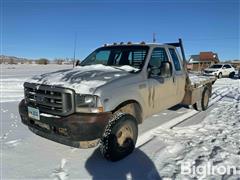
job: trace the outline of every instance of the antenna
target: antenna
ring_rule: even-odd
[[[77,37],[77,32],[75,32],[74,41],[74,48],[73,61],[73,69],[75,65],[75,63],[76,49]]]
[[[153,43],[157,42],[156,41],[156,33],[154,31],[153,36]]]

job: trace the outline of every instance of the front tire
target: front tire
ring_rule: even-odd
[[[222,75],[221,71],[218,75],[218,79],[221,79],[222,77]]]
[[[235,72],[231,72],[229,75],[229,78],[234,78],[235,74]]]
[[[107,126],[104,134],[100,142],[100,150],[104,158],[111,161],[117,161],[122,159],[129,155],[135,149],[135,145],[137,140],[138,133],[137,122],[134,116],[127,114],[119,112],[118,112],[111,118]]]

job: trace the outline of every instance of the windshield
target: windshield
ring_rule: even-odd
[[[216,68],[217,69],[222,68],[222,65],[215,65],[217,64],[213,65],[209,68]]]
[[[103,47],[96,50],[92,53],[84,60],[82,61],[80,65],[82,66],[89,65],[102,64],[108,66],[122,66],[127,65],[135,68],[141,70],[144,65],[145,60],[148,50],[148,46],[141,46],[135,45],[137,46],[115,46]]]

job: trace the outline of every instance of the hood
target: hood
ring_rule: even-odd
[[[100,65],[90,65],[88,66],[78,66],[72,69],[61,70],[59,71],[48,73],[41,75],[35,76],[28,80],[27,82],[39,84],[55,86],[60,87],[64,87],[69,88],[75,90],[76,93],[85,94],[92,94],[95,90],[97,88],[109,82],[128,75],[132,74],[128,72],[135,71],[139,70],[130,66],[125,66],[115,67]]]

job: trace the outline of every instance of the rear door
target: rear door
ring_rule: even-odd
[[[181,59],[175,48],[168,48],[169,52],[169,54],[173,62],[173,67],[175,72],[173,77],[177,87],[176,86],[177,91],[176,96],[176,103],[180,103],[182,100],[184,96],[185,92],[186,74],[184,72],[182,61],[179,59]]]
[[[148,95],[148,104],[153,113],[156,113],[161,111],[174,105],[176,101],[175,97],[177,93],[177,85],[173,78],[173,74],[172,73],[169,77],[163,76],[161,75],[160,68],[162,62],[165,61],[169,61],[170,63],[170,59],[167,54],[166,49],[161,47],[158,47],[153,49],[150,60],[149,59],[148,69],[154,69],[154,72],[149,76],[148,80],[149,84]]]
[[[228,75],[233,72],[235,72],[234,68],[230,65],[228,64],[227,63],[226,68],[228,74],[226,75]]]

